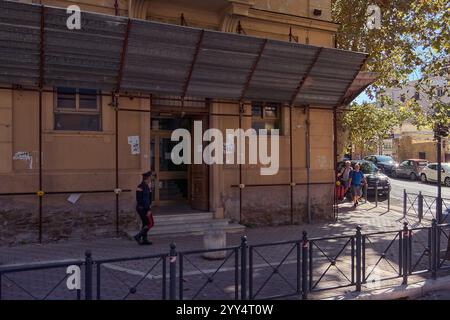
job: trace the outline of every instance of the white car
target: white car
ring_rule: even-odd
[[[437,163],[431,163],[422,169],[420,176],[421,181],[425,183],[429,181],[432,182],[437,182]],[[441,164],[442,168],[441,180],[446,186],[450,187],[450,163],[443,163]]]

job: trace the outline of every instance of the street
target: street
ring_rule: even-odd
[[[425,184],[418,181],[411,181],[407,179],[393,178],[390,177],[391,185],[392,186],[391,193],[391,200],[393,204],[398,205],[402,205],[403,191],[405,188],[407,192],[417,194],[421,191],[425,195],[436,196],[437,192],[437,185],[432,183]],[[442,197],[445,198],[450,199],[450,188],[448,187],[442,186]]]

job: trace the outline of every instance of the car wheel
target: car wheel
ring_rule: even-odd
[[[428,181],[426,175],[425,174],[421,174],[420,178],[421,176],[421,180],[424,184],[425,183]]]
[[[410,180],[415,181],[417,180],[417,177],[415,173],[413,171],[410,175]]]
[[[450,177],[447,177],[444,181],[445,186],[450,187]]]

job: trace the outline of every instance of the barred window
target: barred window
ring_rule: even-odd
[[[58,87],[55,93],[54,124],[54,130],[69,131],[101,131],[101,98],[97,91],[93,89]]]
[[[252,102],[252,128],[256,130],[259,134],[259,129],[264,129],[268,130],[268,134],[272,134],[271,133],[273,129],[281,129],[281,105],[278,103],[268,103],[258,102],[254,101],[256,102]]]

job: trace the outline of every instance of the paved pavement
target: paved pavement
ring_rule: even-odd
[[[371,203],[367,203],[354,210],[347,203],[341,206],[338,221],[333,223],[316,223],[311,225],[270,227],[247,229],[246,233],[249,245],[254,245],[280,241],[300,240],[303,230],[307,231],[310,238],[341,236],[340,238],[332,238],[312,241],[312,254],[313,258],[311,284],[313,291],[348,285],[344,292],[354,290],[354,276],[351,256],[356,225],[360,225],[364,234],[390,230],[391,232],[367,236],[366,241],[365,291],[375,286],[401,283],[400,279],[389,281],[378,281],[382,278],[397,277],[398,273],[399,251],[398,232],[405,220],[413,227],[421,227],[430,223],[426,219],[420,224],[413,215],[403,219],[400,207],[393,206],[389,213],[381,202],[377,208]],[[63,242],[40,245],[35,244],[0,248],[0,264],[52,261],[66,259],[82,259],[86,249],[92,250],[93,259],[128,257],[163,254],[168,253],[170,243],[175,241],[178,251],[189,251],[203,248],[203,238],[198,236],[177,238],[162,238],[154,239],[154,246],[137,246],[135,242],[122,238]],[[163,261],[159,258],[143,258],[131,261],[110,262],[94,268],[94,296],[98,287],[102,299],[161,299],[163,291]],[[178,278],[178,289],[182,292],[185,299],[233,299],[236,291],[235,275],[236,251],[228,250],[226,260],[207,260],[197,253],[186,253],[183,257],[183,276]],[[252,249],[253,275],[252,290],[254,298],[262,298],[274,295],[296,293],[298,281],[298,250],[300,246],[295,243],[285,243],[272,246],[261,246]],[[52,299],[72,299],[76,297],[75,292],[69,292],[65,286],[65,268],[56,268],[50,271],[46,270],[9,274],[2,279],[2,298],[12,298],[23,299],[46,297]],[[413,234],[412,248],[415,253],[411,260],[417,271],[428,268],[428,258],[426,252],[428,232],[418,229]],[[229,234],[226,242],[230,247],[239,245],[241,234]],[[325,290],[322,295],[314,294],[318,297],[339,293],[337,290]],[[417,281],[423,280],[423,276],[418,275]],[[98,286],[97,279],[101,280]]]

